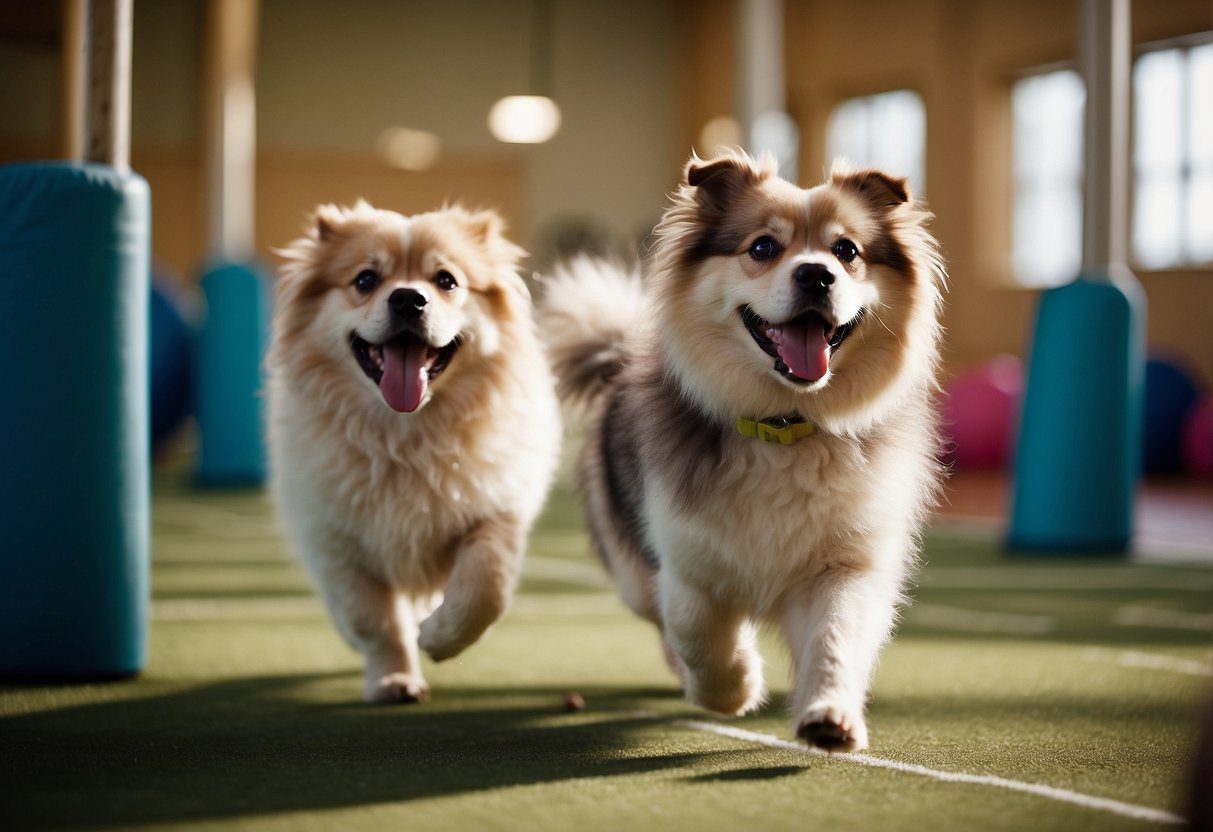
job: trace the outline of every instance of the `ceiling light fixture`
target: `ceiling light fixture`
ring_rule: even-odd
[[[533,0],[532,15],[530,82],[530,94],[505,96],[496,102],[489,112],[488,125],[494,137],[503,142],[535,144],[546,142],[556,134],[561,124],[561,113],[557,104],[549,95],[552,83],[552,8],[550,0]]]

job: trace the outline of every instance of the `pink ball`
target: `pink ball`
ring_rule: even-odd
[[[1006,467],[1012,457],[1020,403],[1023,391],[1023,369],[1019,358],[1008,355],[1001,355],[953,379],[947,387],[942,405],[943,424],[949,458],[958,468],[987,469]]]
[[[1186,420],[1183,435],[1183,454],[1187,469],[1196,476],[1213,481],[1213,397],[1207,396],[1191,409]]]

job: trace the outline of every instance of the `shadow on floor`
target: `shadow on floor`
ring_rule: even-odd
[[[96,828],[335,808],[458,794],[502,787],[680,768],[713,754],[649,754],[633,734],[654,721],[631,713],[641,697],[669,696],[671,691],[584,690],[595,714],[617,711],[611,718],[588,721],[561,715],[565,691],[552,689],[442,689],[442,702],[420,707],[376,707],[340,701],[351,689],[349,673],[228,680],[141,698],[74,706],[0,719],[0,762],[8,773],[0,793],[0,818],[6,828]]]

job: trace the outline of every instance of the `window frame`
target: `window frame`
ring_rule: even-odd
[[[1136,203],[1138,177],[1136,157],[1136,136],[1137,98],[1134,88],[1137,63],[1145,55],[1162,51],[1177,50],[1188,52],[1195,48],[1213,45],[1213,29],[1137,44],[1133,48],[1129,75],[1130,93],[1130,119],[1128,187],[1128,222],[1126,252],[1130,267],[1137,274],[1189,273],[1213,272],[1213,261],[1195,262],[1186,260],[1186,254],[1182,249],[1180,262],[1158,267],[1143,265],[1137,258],[1134,242],[1136,227]],[[1188,145],[1187,129],[1191,116],[1185,97],[1182,110],[1183,126],[1183,151],[1181,156],[1180,177],[1182,192],[1186,194],[1193,172]],[[1181,217],[1185,206],[1181,205]],[[1181,237],[1182,245],[1187,237]]]

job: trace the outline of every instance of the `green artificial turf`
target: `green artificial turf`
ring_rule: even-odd
[[[513,611],[488,637],[455,661],[425,669],[435,691],[428,705],[384,708],[360,704],[360,663],[331,628],[300,569],[289,560],[264,494],[192,492],[163,474],[154,501],[154,595],[150,661],[141,678],[116,684],[0,687],[0,829],[177,827],[231,829],[793,829],[894,830],[1159,828],[1150,822],[988,786],[952,783],[697,731],[683,720],[703,720],[788,738],[786,658],[774,638],[763,644],[773,697],[763,712],[739,721],[717,720],[683,703],[650,627],[627,613],[606,586],[589,553],[575,498],[558,489],[533,539],[532,556]],[[930,533],[911,608],[879,665],[870,713],[871,755],[948,771],[994,775],[1177,812],[1182,811],[1195,712],[1210,688],[1207,676],[1118,664],[1123,651],[1209,664],[1209,631],[1199,626],[1212,609],[1213,570],[1043,558],[1012,561],[983,536],[938,530]],[[1116,624],[1128,608],[1188,613],[1174,626]],[[562,702],[571,690],[586,698],[586,710],[566,713]]]

